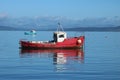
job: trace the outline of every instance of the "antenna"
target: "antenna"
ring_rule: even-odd
[[[60,23],[61,22],[58,22],[58,26],[57,31],[59,32],[60,31],[64,31]]]

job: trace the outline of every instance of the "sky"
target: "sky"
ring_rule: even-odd
[[[102,17],[109,17],[120,16],[120,0],[0,0],[0,16],[5,16],[20,17],[27,16],[27,17],[44,16],[59,16],[75,19],[91,18]]]

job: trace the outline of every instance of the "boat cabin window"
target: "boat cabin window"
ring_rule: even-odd
[[[64,38],[64,35],[59,35],[59,38]]]

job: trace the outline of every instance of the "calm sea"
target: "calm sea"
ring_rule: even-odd
[[[0,80],[120,80],[120,32],[87,32],[81,33],[85,35],[85,43],[84,50],[20,50],[19,47],[19,41],[20,39],[39,40],[51,40],[53,36],[52,37],[53,32],[51,31],[47,32],[43,31],[38,31],[36,36],[24,35],[24,31],[0,31]],[[68,32],[68,35],[73,36],[80,35],[80,33],[78,32]]]

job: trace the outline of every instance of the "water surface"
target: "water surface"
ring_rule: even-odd
[[[19,47],[19,41],[20,39],[39,40],[50,40],[53,38],[52,31],[47,32],[43,31],[38,31],[36,36],[33,37],[29,35],[30,36],[25,36],[23,31],[0,31],[0,76],[0,80],[46,80],[94,80],[120,80],[120,32],[84,32],[85,38],[85,43],[84,50],[20,50]],[[74,36],[79,35],[79,33],[73,32],[68,32],[69,37],[70,36]]]

